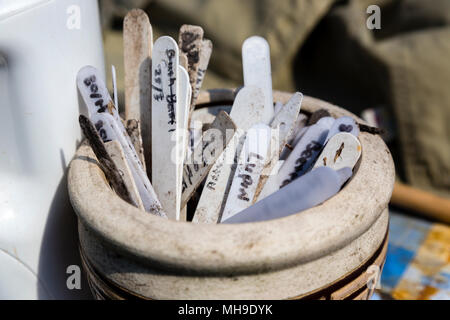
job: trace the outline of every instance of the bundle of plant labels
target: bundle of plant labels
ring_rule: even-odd
[[[203,29],[197,26],[183,25],[180,29],[178,43],[170,36],[162,36],[153,43],[151,26],[147,15],[141,10],[131,10],[124,19],[125,105],[124,120],[119,116],[117,98],[116,73],[112,66],[114,103],[98,71],[89,65],[81,69],[77,77],[78,89],[87,107],[87,116],[80,115],[80,125],[97,158],[106,178],[119,197],[144,211],[171,219],[183,221],[187,219],[186,209],[191,199],[196,198],[192,223],[240,223],[273,219],[296,213],[319,204],[336,194],[352,174],[352,170],[361,155],[361,146],[358,140],[359,127],[351,117],[333,118],[323,109],[308,117],[300,112],[303,96],[297,91],[285,105],[273,101],[269,44],[265,39],[256,36],[246,39],[242,47],[244,86],[237,92],[229,114],[221,110],[209,123],[194,121],[195,106],[212,51],[212,42],[203,38]]]

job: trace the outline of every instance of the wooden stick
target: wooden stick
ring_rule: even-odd
[[[79,115],[79,123],[82,130],[91,147],[99,162],[100,167],[104,173],[109,183],[114,190],[120,198],[129,203],[137,207],[132,198],[121,175],[114,162],[111,158],[107,151],[105,146],[100,136],[92,123],[88,118],[83,115]]]
[[[105,147],[107,151],[117,168],[120,174],[123,179],[126,186],[134,203],[136,203],[138,208],[145,211],[140,195],[132,175],[131,170],[126,159],[123,149],[120,144],[120,142],[116,140],[113,140],[105,143]]]
[[[129,136],[132,143],[142,165],[144,170],[146,170],[146,168],[144,152],[142,144],[142,138],[140,132],[140,123],[138,120],[134,119],[130,119],[126,121],[126,126],[125,124],[126,131]]]
[[[153,34],[151,25],[147,15],[142,9],[134,9],[129,11],[124,20],[123,31],[124,53],[125,85],[125,120],[134,119],[139,122],[140,130],[139,134],[142,136],[144,155],[146,166],[150,171],[151,167],[151,96],[152,92],[151,87],[151,64],[153,40]]]
[[[418,189],[399,182],[395,182],[394,188],[391,200],[392,204],[412,210],[422,215],[445,223],[450,224],[450,200],[435,195],[429,192]]]
[[[212,52],[212,48],[213,46],[211,41],[207,39],[205,39],[201,41],[200,51],[198,69],[195,85],[195,89],[193,93],[192,105],[192,109],[195,104],[203,82]]]
[[[190,25],[182,25],[180,29],[179,36],[179,43],[180,51],[186,54],[188,61],[188,71],[192,90],[191,107],[192,111],[195,92],[196,83],[197,79],[200,57],[200,50],[202,43],[204,31],[200,26]]]

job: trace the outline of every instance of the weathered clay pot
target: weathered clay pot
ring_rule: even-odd
[[[373,292],[366,283],[380,272],[386,255],[388,216],[387,207],[394,184],[394,166],[389,150],[379,136],[361,132],[362,156],[352,178],[338,194],[319,206],[284,218],[264,222],[233,225],[204,225],[166,220],[143,212],[123,201],[110,189],[90,147],[82,144],[70,165],[68,184],[71,201],[79,220],[80,249],[92,290],[97,298],[198,299],[288,299],[295,298],[367,299]],[[232,104],[233,90],[215,90],[201,93],[199,107],[221,104]],[[324,107],[335,117],[349,115],[361,120],[345,110],[316,99],[305,97],[301,111],[309,113]],[[292,95],[275,91],[273,100],[285,103]]]

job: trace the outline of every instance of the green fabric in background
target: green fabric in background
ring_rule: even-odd
[[[128,9],[138,7],[145,9],[149,15],[154,31],[154,38],[166,33],[177,39],[179,27],[183,24],[195,24],[203,27],[206,37],[212,40],[214,46],[212,59],[205,79],[204,88],[233,87],[242,85],[241,44],[248,36],[257,35],[265,37],[270,45],[274,89],[288,91],[298,90],[306,94],[332,102],[359,114],[365,109],[382,106],[392,114],[396,125],[396,139],[390,146],[394,154],[397,170],[401,178],[412,185],[450,198],[450,0],[350,0],[346,1],[328,0],[154,0],[112,1],[101,1],[106,40],[111,29],[120,31],[121,22]],[[366,25],[368,6],[376,4],[381,7],[381,30],[369,30]],[[116,55],[113,44],[109,53],[109,44],[105,45],[107,55]]]

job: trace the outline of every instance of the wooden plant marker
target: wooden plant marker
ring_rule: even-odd
[[[272,91],[272,79],[271,74],[270,51],[269,45],[264,38],[257,36],[252,36],[244,41],[242,48],[242,57],[244,81],[244,86],[253,86],[261,88],[265,97],[263,122],[269,124],[274,116],[274,109]]]
[[[227,113],[221,111],[216,117],[210,129],[205,132],[202,137],[202,142],[194,151],[194,158],[192,163],[185,163],[183,172],[182,195],[181,204],[183,208],[192,196],[196,189],[204,179],[214,164],[216,160],[233,137],[237,127]]]
[[[91,118],[103,141],[108,141],[117,140],[120,144],[123,150],[129,166],[137,188],[143,204],[144,208],[146,211],[162,217],[167,217],[163,211],[161,205],[153,188],[146,174],[143,170],[138,157],[130,141],[125,134],[124,130],[121,129],[119,125],[109,113],[95,113]]]
[[[179,36],[179,43],[180,51],[186,54],[188,61],[188,70],[192,92],[191,107],[191,111],[193,107],[193,99],[195,95],[195,91],[198,72],[200,58],[200,54],[202,43],[204,31],[200,26],[190,25],[182,25],[180,29]]]
[[[120,198],[129,203],[136,206],[135,202],[134,202],[129,190],[126,185],[122,176],[108,152],[102,139],[91,121],[83,115],[79,115],[79,120],[80,126],[91,147],[99,162],[101,168],[105,175],[108,182]]]
[[[177,111],[179,115],[179,120],[177,124],[177,128],[178,150],[180,160],[178,164],[178,180],[182,183],[183,175],[183,168],[184,160],[186,156],[188,145],[188,127],[190,108],[191,94],[191,88],[189,80],[189,76],[185,68],[180,65],[178,67],[178,98]],[[180,221],[186,221],[186,206],[181,206],[180,213]],[[179,194],[182,194],[182,185],[180,182],[179,187]]]
[[[261,174],[268,159],[271,140],[271,127],[261,123],[253,126],[247,131],[246,139],[239,158],[237,166],[224,209],[221,220],[225,220],[250,206],[255,195]]]
[[[213,46],[211,40],[205,39],[201,41],[199,60],[197,74],[194,89],[192,102],[192,106],[194,106],[202,85],[207,69],[212,52]]]
[[[125,120],[134,119],[138,121],[139,130],[142,137],[144,156],[147,168],[152,168],[151,161],[151,146],[152,140],[151,135],[152,131],[151,126],[151,96],[152,92],[151,83],[151,64],[153,40],[152,26],[146,13],[140,9],[134,9],[128,12],[124,20],[123,27],[124,60],[125,78]]]
[[[342,132],[335,135],[329,139],[323,150],[319,156],[313,168],[317,168],[319,167],[326,166],[336,170],[346,167],[353,169],[361,154],[361,145],[358,139],[353,135],[346,132]]]
[[[166,213],[170,219],[179,220],[180,216],[180,207],[181,195],[179,186],[181,183],[179,172],[179,163],[182,162],[179,156],[179,149],[177,135],[177,129],[179,125],[178,102],[178,65],[179,59],[177,42],[170,37],[164,36],[157,39],[154,45],[153,51],[152,72],[152,174],[152,180],[155,191]]]
[[[183,67],[187,72],[188,69],[188,61],[187,56],[184,52],[180,52],[179,50],[179,65]]]
[[[134,180],[129,166],[122,148],[120,144],[117,140],[113,140],[105,143],[106,149],[112,160],[115,164],[129,192],[134,204],[136,204],[139,209],[145,210]]]
[[[234,175],[234,163],[235,157],[241,149],[241,144],[245,138],[245,132],[255,124],[263,121],[264,107],[264,94],[260,88],[252,87],[244,87],[237,94],[231,110],[230,115],[236,125],[237,131],[228,145],[213,165],[206,179],[204,187],[194,215],[193,222],[198,223],[218,223],[222,208],[225,204],[227,196],[227,191],[231,184],[231,180]]]
[[[131,119],[127,120],[125,125],[126,127],[126,131],[135,150],[138,156],[143,169],[146,170],[145,160],[144,155],[144,151],[142,145],[142,138],[140,132],[140,128],[139,121],[135,119]]]
[[[273,172],[274,169],[277,165],[280,158],[280,155],[285,146],[295,129],[300,111],[303,98],[303,96],[300,92],[296,92],[285,105],[279,111],[275,116],[271,123],[271,128],[274,130],[278,130],[277,144],[274,151],[270,153],[270,158],[264,169],[263,174],[260,179],[253,200],[252,198],[252,203],[256,202],[268,178]]]

